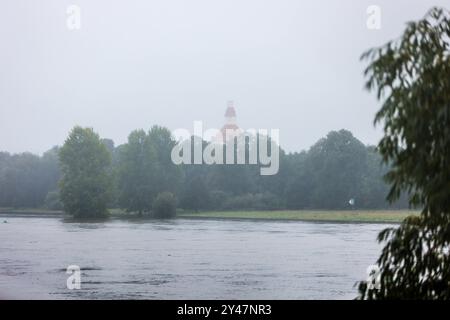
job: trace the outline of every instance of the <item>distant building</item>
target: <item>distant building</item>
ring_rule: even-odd
[[[236,122],[236,112],[234,106],[234,102],[232,101],[228,101],[227,104],[227,108],[225,112],[225,123],[223,127],[221,128],[220,133],[216,139],[218,141],[222,142],[226,142],[235,137],[239,135],[242,131],[238,126]]]

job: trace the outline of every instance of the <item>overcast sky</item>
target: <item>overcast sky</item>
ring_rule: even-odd
[[[103,137],[111,138],[118,144],[124,143],[129,133],[136,128],[148,129],[155,123],[172,129],[185,128],[193,130],[193,120],[203,120],[206,127],[218,127],[222,125],[227,100],[235,100],[238,124],[243,128],[279,128],[281,146],[289,151],[299,151],[307,148],[330,130],[349,129],[366,144],[375,144],[381,136],[381,128],[375,129],[372,124],[374,114],[379,106],[373,95],[363,89],[363,65],[359,60],[360,54],[369,47],[380,45],[401,34],[406,21],[419,19],[433,5],[448,5],[448,1],[404,0],[321,0],[157,0],[74,0],[68,1],[54,0],[2,1],[0,16],[0,150],[15,152],[29,151],[40,154],[54,145],[62,144],[70,129],[75,125],[92,127]],[[368,5],[377,4],[381,9],[381,30],[369,30],[366,25]],[[67,29],[67,6],[76,3],[81,9],[81,30]]]

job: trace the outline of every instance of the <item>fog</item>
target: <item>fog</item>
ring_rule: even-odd
[[[406,21],[420,18],[431,5],[448,5],[448,1],[365,1],[357,0],[349,1],[249,0],[245,1],[223,0],[113,1],[109,0],[33,1],[16,0],[2,3],[0,16],[0,151],[41,153],[57,144],[62,144],[73,125],[91,126],[103,137],[111,138],[118,144],[125,142],[128,134],[136,128],[148,128],[155,123],[172,129],[185,128],[192,130],[193,120],[202,120],[206,127],[221,127],[227,100],[234,100],[237,113],[237,122],[243,128],[276,128],[280,130],[280,143],[288,152],[304,149],[331,130],[346,128],[365,143],[375,144],[381,135],[381,128],[373,128],[373,117],[380,104],[363,87],[363,63],[359,62],[360,53],[369,48],[380,45],[401,34]],[[381,30],[367,29],[367,7],[373,3],[381,7]],[[66,9],[71,3],[81,7],[81,29],[68,30]]]

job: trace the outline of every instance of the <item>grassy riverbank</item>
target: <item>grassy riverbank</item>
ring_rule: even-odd
[[[281,220],[313,221],[322,222],[354,222],[377,223],[398,223],[408,216],[418,214],[418,211],[402,210],[308,210],[280,210],[276,211],[219,211],[197,212],[187,212],[181,211],[176,215],[180,218],[215,219],[250,219]],[[52,215],[56,216],[63,215],[63,212],[43,209],[16,209],[0,208],[0,214],[6,214],[26,216],[47,216]],[[113,218],[135,218],[139,219],[141,218],[134,214],[127,213],[120,209],[110,209],[110,216]],[[147,218],[144,215],[142,219]]]
[[[418,211],[400,210],[372,210],[336,211],[328,210],[324,211],[302,210],[283,210],[281,211],[231,211],[209,212],[185,213],[178,214],[179,217],[194,218],[210,218],[233,219],[256,219],[279,220],[319,221],[320,222],[355,222],[378,223],[398,223],[408,216],[418,214]]]
[[[56,210],[52,210],[36,208],[25,208],[21,209],[13,208],[0,208],[0,214],[23,215],[23,216],[30,215],[30,216],[37,215],[37,216],[42,215],[42,216],[49,215],[64,215],[63,211]]]

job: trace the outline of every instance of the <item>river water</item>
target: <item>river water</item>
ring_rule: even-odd
[[[98,223],[83,223],[67,222],[55,217],[15,217],[2,215],[0,219],[0,298],[85,299],[353,299],[357,293],[355,282],[366,279],[366,270],[378,257],[381,247],[376,241],[377,233],[389,225],[377,224],[292,222],[288,221],[210,220],[185,219],[144,221],[111,220]],[[68,290],[66,281],[69,276],[65,271],[70,264],[81,267],[81,289]]]

